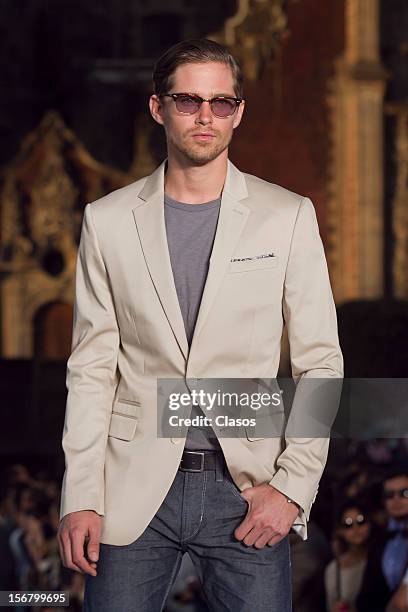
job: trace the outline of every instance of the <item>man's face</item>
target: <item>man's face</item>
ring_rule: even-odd
[[[174,100],[168,97],[158,99],[154,94],[150,99],[150,108],[152,115],[157,122],[163,125],[166,133],[168,152],[196,165],[203,165],[215,159],[228,147],[233,135],[233,131],[240,123],[244,107],[243,101],[231,116],[224,118],[214,116],[207,102],[203,102],[200,108],[195,114],[187,115],[178,112]],[[233,78],[230,67],[224,64],[215,62],[185,64],[178,67],[172,76],[173,85],[168,93],[193,93],[205,98],[210,98],[220,95],[235,97]],[[200,133],[211,134],[210,138],[199,138]]]
[[[408,489],[408,476],[399,476],[385,481],[384,486],[384,493],[393,492],[393,496],[389,498],[385,497],[384,501],[386,510],[389,516],[396,519],[403,518],[408,516],[408,498],[400,496],[399,492],[405,489]]]

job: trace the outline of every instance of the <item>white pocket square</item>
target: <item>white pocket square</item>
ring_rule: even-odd
[[[240,261],[249,261],[259,259],[263,259],[267,258],[276,257],[276,254],[272,252],[273,253],[269,253],[252,256],[248,257],[240,258],[234,258],[230,260],[231,262]]]

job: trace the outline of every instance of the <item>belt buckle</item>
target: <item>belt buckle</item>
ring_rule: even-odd
[[[195,455],[199,455],[201,458],[201,464],[199,468],[182,468],[181,466],[181,469],[185,469],[186,471],[195,472],[202,472],[204,469],[204,457],[205,455],[203,451],[189,451],[187,450],[183,453]],[[181,458],[181,465],[183,461]]]

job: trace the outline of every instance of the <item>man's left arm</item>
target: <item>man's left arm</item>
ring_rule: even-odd
[[[289,339],[292,376],[297,386],[285,433],[286,448],[277,459],[278,468],[269,483],[247,489],[242,493],[249,503],[249,511],[247,517],[237,530],[236,535],[240,540],[251,522],[251,507],[256,511],[256,515],[263,517],[261,521],[268,523],[269,515],[273,524],[268,531],[273,535],[267,539],[268,528],[262,537],[258,528],[243,541],[248,544],[275,544],[293,525],[305,540],[307,529],[306,523],[317,492],[318,484],[326,463],[330,438],[330,427],[337,411],[342,381],[334,381],[331,405],[323,419],[326,423],[326,427],[313,429],[307,421],[311,419],[305,406],[313,395],[310,379],[344,378],[343,358],[339,343],[336,312],[324,250],[313,205],[309,198],[303,198],[300,203],[293,231],[285,278],[282,308]],[[321,430],[327,430],[322,437]],[[297,504],[287,502],[288,498]]]

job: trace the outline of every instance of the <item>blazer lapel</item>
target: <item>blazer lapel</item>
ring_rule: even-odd
[[[172,329],[183,355],[187,360],[189,349],[183,319],[181,312],[173,275],[168,247],[164,213],[164,172],[166,160],[164,160],[160,166],[148,177],[139,195],[142,201],[133,209],[133,213],[147,266],[165,314]]]
[[[244,176],[228,159],[227,173],[222,195],[218,221],[205,285],[196,322],[190,349],[190,353],[197,343],[199,335],[209,314],[211,307],[235,249],[250,213],[250,208],[238,200],[248,197],[248,193]]]
[[[190,352],[174,280],[168,247],[164,214],[164,175],[167,158],[147,179],[138,195],[141,200],[132,210],[147,266],[162,306],[182,353],[187,360]],[[219,216],[205,285],[198,314],[191,346],[192,349],[204,324],[235,247],[240,237],[250,211],[240,200],[248,196],[244,175],[228,160],[226,178],[222,194]]]

